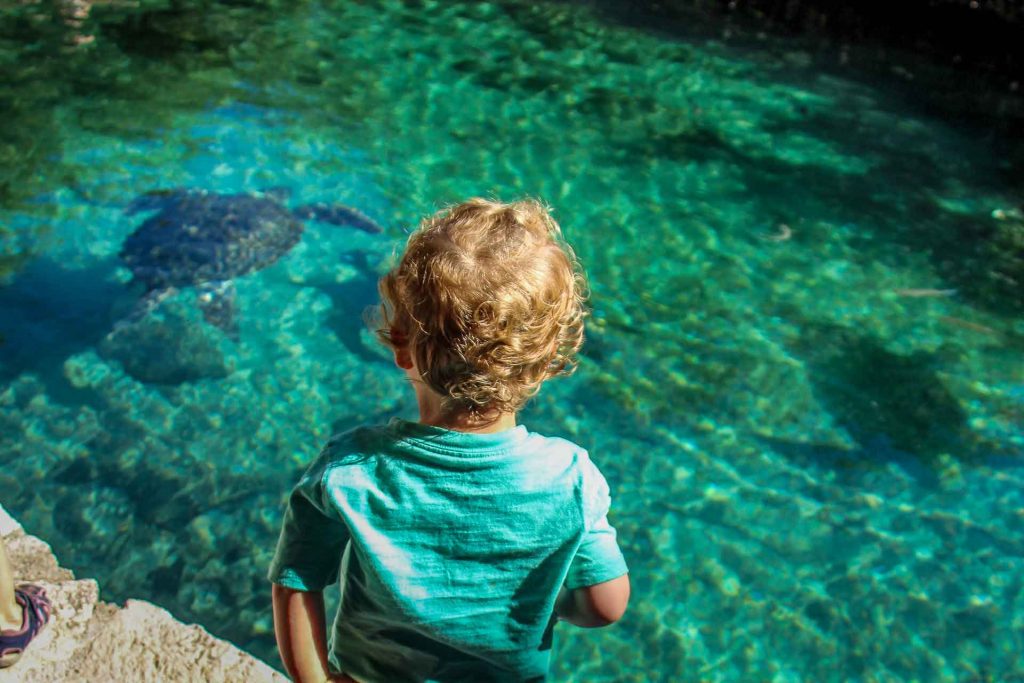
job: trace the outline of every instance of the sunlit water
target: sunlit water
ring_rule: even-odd
[[[877,79],[774,38],[732,45],[709,23],[674,35],[621,26],[581,7],[504,2],[469,6],[389,1],[277,8],[232,6],[176,13],[153,1],[134,8],[99,6],[79,29],[58,28],[23,6],[4,10],[0,203],[0,499],[30,530],[51,542],[64,563],[98,580],[107,600],[144,596],[275,663],[266,571],[288,489],[333,429],[416,414],[411,394],[362,321],[378,275],[417,217],[469,195],[539,196],[551,204],[591,278],[593,311],[580,371],[550,385],[521,417],[532,429],[573,438],[588,448],[613,484],[613,519],[632,570],[634,597],[627,619],[610,630],[558,630],[555,679],[581,681],[989,681],[1024,678],[1024,381],[1023,222],[1017,213],[1020,169],[998,155],[999,140],[919,110],[894,79]],[[133,197],[155,188],[190,187],[231,193],[290,187],[292,205],[321,200],[356,206],[387,227],[380,236],[309,222],[301,243],[271,268],[238,279],[242,339],[237,345],[203,321],[187,288],[144,320],[109,335],[140,295],[116,254],[142,217],[122,213]],[[936,83],[966,76],[938,73]]]

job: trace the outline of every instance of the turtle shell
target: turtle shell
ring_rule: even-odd
[[[226,195],[205,192],[190,191],[156,197],[147,196],[136,210],[159,210],[138,227],[125,241],[120,256],[137,280],[146,284],[149,289],[186,286],[212,281],[227,280],[270,266],[290,250],[301,238],[304,225],[290,210],[271,198],[244,194]]]

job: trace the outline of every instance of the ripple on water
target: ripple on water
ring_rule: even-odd
[[[332,431],[416,410],[404,381],[361,320],[382,268],[420,216],[465,195],[537,195],[550,202],[592,279],[593,313],[579,373],[546,389],[522,416],[533,429],[571,436],[589,449],[613,485],[613,519],[631,566],[635,594],[627,619],[611,630],[558,632],[555,673],[561,681],[1007,680],[1020,675],[1024,490],[1019,301],[1012,286],[1020,269],[1014,193],[979,137],[920,113],[871,77],[835,69],[773,37],[738,50],[696,19],[686,40],[610,24],[577,7],[513,3],[437,4],[297,5],[274,14],[212,5],[204,17],[222,30],[212,37],[191,14],[95,6],[102,25],[89,60],[67,59],[67,79],[14,44],[1,48],[14,73],[43,69],[17,83],[23,103],[4,123],[11,140],[37,139],[38,149],[16,159],[18,202],[0,192],[0,258],[0,480],[5,504],[79,572],[97,576],[108,600],[144,595],[275,662],[265,579],[287,490]],[[121,213],[134,196],[156,188],[199,187],[218,192],[254,191],[289,186],[296,202],[337,201],[363,209],[388,228],[382,237],[309,223],[301,243],[272,268],[238,279],[242,336],[236,345],[203,321],[187,288],[145,319],[107,336],[136,297],[115,257],[138,221]],[[449,40],[453,25],[487,45]],[[907,298],[908,290],[956,293]]]

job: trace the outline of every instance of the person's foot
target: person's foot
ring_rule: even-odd
[[[22,623],[20,629],[0,630],[0,668],[6,668],[18,661],[27,646],[39,633],[49,621],[51,612],[51,604],[42,587],[25,584],[15,589],[15,598],[22,608]]]

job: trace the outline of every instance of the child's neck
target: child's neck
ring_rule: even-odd
[[[516,424],[516,413],[501,413],[497,418],[491,421],[485,421],[478,419],[462,419],[447,417],[436,420],[425,420],[421,414],[420,423],[445,428],[450,430],[471,433],[495,433],[514,428]]]
[[[516,412],[502,412],[484,416],[466,411],[444,410],[440,397],[427,389],[421,389],[417,386],[417,396],[420,416],[419,423],[427,425],[441,427],[450,430],[471,433],[494,433],[514,428],[516,424]]]

